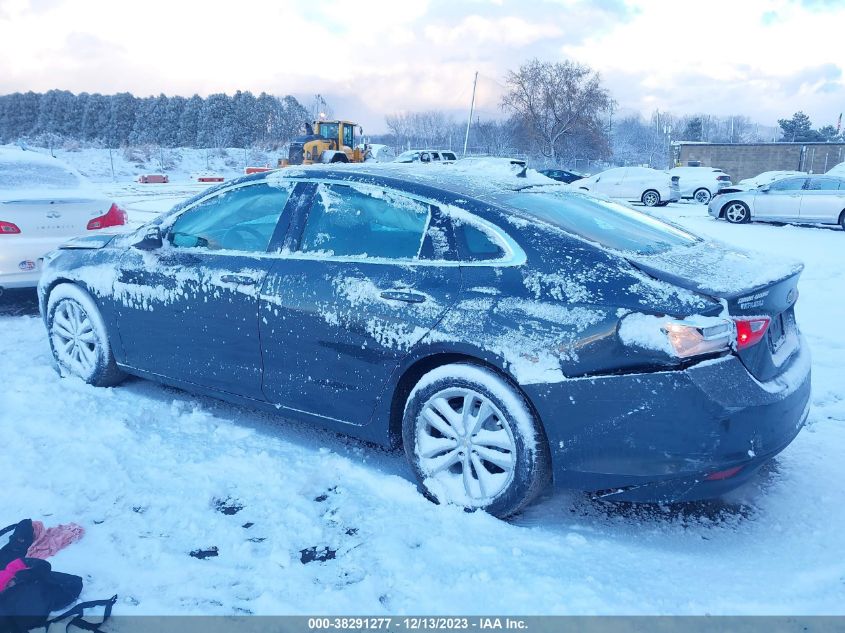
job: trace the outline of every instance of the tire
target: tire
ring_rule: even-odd
[[[489,369],[468,363],[443,365],[424,375],[409,395],[403,415],[403,443],[406,456],[424,494],[434,502],[460,505],[470,510],[481,509],[501,519],[515,514],[536,497],[550,480],[550,456],[545,434],[520,393],[501,377]],[[464,410],[477,415],[472,419],[474,430],[467,431]]]
[[[705,205],[709,203],[712,197],[712,196],[709,190],[705,188],[699,188],[694,192],[693,197],[694,201],[700,204],[704,204]]]
[[[115,385],[125,379],[125,374],[119,370],[116,364],[105,325],[99,310],[90,295],[78,286],[67,282],[56,286],[50,293],[47,305],[47,326],[49,343],[60,373],[63,377],[77,376],[90,385],[103,387]]]
[[[652,207],[656,206],[661,202],[659,193],[655,190],[647,190],[641,195],[641,200],[642,204],[648,207]]]
[[[845,229],[845,210],[843,210],[839,218],[839,225],[841,226],[844,231]]]
[[[732,201],[723,206],[723,216],[729,223],[738,224],[748,223],[750,220],[750,209],[746,203],[739,201]]]

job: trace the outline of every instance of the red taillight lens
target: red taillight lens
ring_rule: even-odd
[[[95,230],[115,226],[125,225],[128,221],[128,217],[126,212],[115,204],[112,204],[107,213],[101,216],[94,218],[87,223],[87,230]]]
[[[736,329],[736,343],[738,349],[743,349],[751,346],[759,342],[764,337],[771,320],[767,317],[755,317],[757,318],[739,319],[735,319]]]
[[[21,232],[18,226],[13,223],[5,221],[0,220],[0,234],[20,234]]]
[[[726,175],[722,175],[717,177],[717,180],[722,181],[729,181],[730,179],[730,177]]]

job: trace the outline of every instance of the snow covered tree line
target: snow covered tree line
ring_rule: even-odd
[[[148,145],[209,148],[232,147],[276,149],[301,132],[310,113],[292,96],[278,97],[262,93],[256,97],[250,92],[237,91],[233,96],[220,93],[203,98],[197,95],[190,97],[160,95],[141,98],[128,93],[109,95],[82,93],[76,94],[62,90],[52,90],[45,93],[25,92],[0,96],[0,142],[7,143],[22,140],[38,145],[53,147],[70,142],[81,142],[108,147]]]

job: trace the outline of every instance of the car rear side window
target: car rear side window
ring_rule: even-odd
[[[300,246],[302,252],[321,254],[328,257],[361,257],[403,259],[414,259],[419,257],[430,214],[429,205],[398,194],[380,189],[366,190],[344,185],[320,184],[318,188],[306,221]]]
[[[498,260],[505,256],[504,250],[493,238],[490,234],[467,222],[460,222],[454,228],[461,259],[467,261]]]
[[[272,186],[262,183],[222,192],[185,212],[177,219],[167,234],[172,246],[184,248],[196,247],[211,250],[230,250],[252,252],[266,252],[290,193],[290,188]]]
[[[504,199],[506,203],[527,212],[531,216],[578,236],[613,250],[642,254],[656,254],[674,247],[692,245],[701,240],[687,232],[642,213],[621,205],[578,193],[569,193],[558,195],[522,193],[509,196]]]
[[[811,178],[807,187],[808,190],[813,191],[837,191],[841,189],[841,181],[835,178]]]

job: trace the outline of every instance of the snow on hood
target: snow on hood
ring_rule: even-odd
[[[736,249],[715,241],[707,241],[688,246],[679,246],[655,255],[629,255],[627,259],[646,272],[680,286],[708,294],[732,296],[782,280],[800,272],[804,268],[801,262],[782,257],[775,258],[758,252]]]

